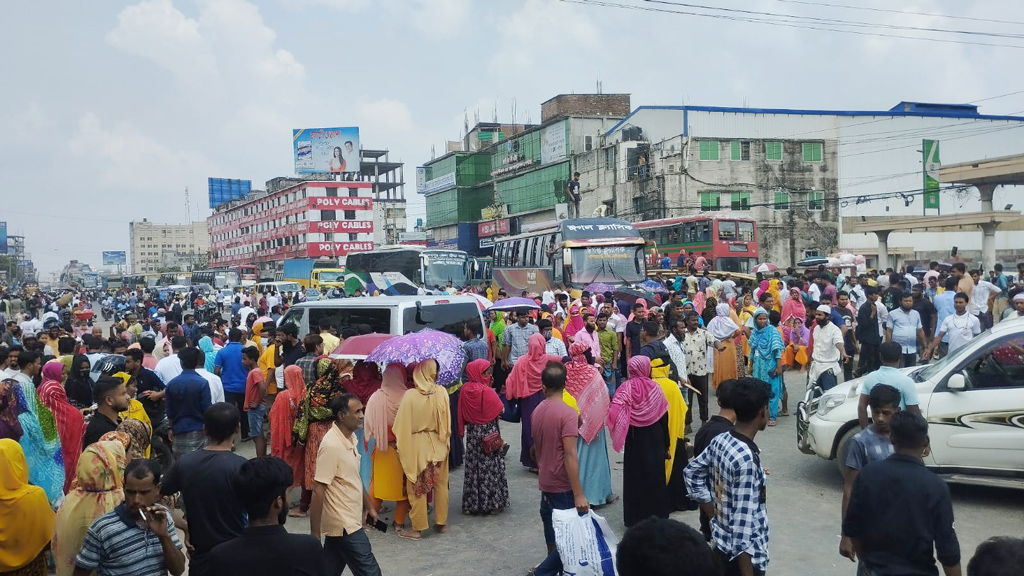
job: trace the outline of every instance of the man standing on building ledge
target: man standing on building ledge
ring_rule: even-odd
[[[572,179],[568,182],[567,189],[567,195],[571,205],[574,210],[570,217],[573,218],[580,218],[580,185],[579,180],[580,176],[580,172],[575,172]]]

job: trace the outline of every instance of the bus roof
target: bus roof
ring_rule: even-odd
[[[372,253],[390,251],[390,252],[399,251],[426,252],[438,251],[447,252],[465,252],[457,248],[442,247],[436,246],[432,247],[428,247],[420,245],[382,245],[380,246],[375,246],[374,250],[369,251],[354,252],[348,255]]]
[[[686,216],[643,221],[635,223],[634,226],[639,229],[644,229],[691,222],[710,220],[720,220],[743,221],[755,222],[755,218],[744,215],[739,215],[734,212],[703,212]]]
[[[545,227],[538,227],[518,235],[495,239],[499,242],[548,234],[558,231],[562,233],[562,240],[579,245],[590,244],[599,244],[605,241],[620,241],[642,243],[643,239],[639,235],[634,224],[624,220],[609,218],[584,218],[580,219],[562,220]]]

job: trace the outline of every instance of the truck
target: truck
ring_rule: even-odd
[[[318,289],[335,287],[344,288],[344,281],[345,269],[338,266],[336,261],[328,259],[290,259],[283,262],[283,281],[299,282],[303,289],[312,288]]]

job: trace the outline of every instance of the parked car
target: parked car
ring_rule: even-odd
[[[355,297],[314,301],[309,301],[292,306],[278,322],[278,327],[288,324],[296,325],[300,336],[316,330],[321,318],[330,318],[334,326],[356,326],[360,324],[368,324],[373,332],[400,335],[428,328],[447,332],[461,338],[464,323],[473,317],[483,321],[478,300],[468,296],[379,296],[375,297]]]
[[[929,424],[930,452],[925,458],[925,465],[951,482],[1024,488],[1024,319],[1001,322],[963,347],[932,364],[902,369],[916,382],[921,411]],[[842,472],[850,440],[859,430],[857,411],[862,377],[839,385],[816,397],[810,396],[798,406],[798,447],[802,452],[837,462]]]

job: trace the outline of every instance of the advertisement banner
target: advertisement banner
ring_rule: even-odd
[[[126,265],[126,251],[102,251],[102,265]]]
[[[0,254],[7,254],[8,252],[7,223],[8,222],[0,222]]]
[[[337,220],[333,221],[322,221],[308,222],[308,233],[332,233],[336,232],[365,233],[373,232],[373,221],[343,220]]]
[[[496,221],[482,222],[478,224],[478,237],[485,237],[504,234],[508,234],[510,229],[510,222],[508,218]]]
[[[566,126],[565,122],[561,122],[544,128],[541,132],[541,164],[543,165],[564,160],[567,154],[566,139]]]
[[[223,204],[236,200],[247,198],[251,190],[251,180],[228,179],[222,178],[208,178],[209,209],[214,209]]]
[[[425,182],[421,188],[418,184],[418,193],[423,194],[428,194],[450,188],[456,186],[456,173],[453,172]]]
[[[371,210],[373,203],[372,198],[368,197],[355,197],[341,196],[337,197],[317,196],[308,198],[309,208],[316,210]]]
[[[940,211],[940,184],[938,180],[940,164],[939,155],[939,141],[924,139],[922,148],[923,156],[923,213],[927,215],[927,210],[932,209],[939,213]]]
[[[372,251],[374,248],[374,242],[312,242],[307,244],[307,257],[321,257],[325,256],[332,257],[344,256],[351,253],[358,252]]]
[[[336,128],[293,129],[293,149],[294,150],[295,174],[360,172],[360,148],[358,127],[334,127]]]

